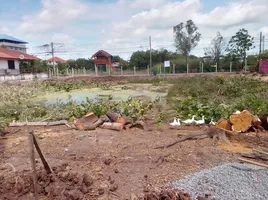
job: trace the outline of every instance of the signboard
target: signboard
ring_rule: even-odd
[[[170,67],[170,61],[164,61],[164,67]]]
[[[268,74],[268,60],[261,60],[260,63],[260,73],[267,74]]]

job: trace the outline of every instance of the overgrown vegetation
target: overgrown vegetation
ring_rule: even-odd
[[[213,119],[217,120],[223,117],[226,118],[232,113],[238,110],[242,110],[246,109],[257,115],[268,114],[268,104],[267,100],[268,96],[268,90],[267,83],[258,80],[242,77],[227,78],[222,76],[219,76],[214,78],[197,77],[193,78],[184,78],[176,79],[174,86],[170,88],[168,95],[168,103],[177,111],[178,115],[184,118],[190,117],[191,115],[195,115],[201,117],[203,114],[207,120]]]
[[[46,106],[33,100],[34,97],[47,93],[61,91],[69,91],[86,87],[99,87],[105,90],[111,86],[105,84],[84,82],[64,83],[43,83],[35,83],[20,85],[0,85],[0,130],[5,128],[11,121],[47,121],[64,119],[71,120],[81,117],[89,112],[93,112],[98,116],[105,114],[109,111],[116,111],[130,117],[134,120],[145,119],[148,114],[156,114],[156,120],[160,123],[166,123],[170,118],[169,109],[180,118],[185,119],[195,115],[198,117],[205,116],[206,120],[225,118],[229,117],[229,115],[237,110],[242,110],[246,109],[255,114],[260,115],[268,113],[268,90],[267,83],[254,79],[243,77],[238,77],[229,78],[221,76],[215,77],[195,77],[171,79],[154,78],[147,80],[137,80],[134,82],[145,83],[150,83],[155,86],[173,84],[169,89],[167,97],[167,105],[156,98],[155,102],[138,100],[130,97],[127,101],[118,102],[106,100],[92,100],[88,98],[85,102],[78,104],[72,101],[65,103],[59,101],[55,104],[50,106]]]

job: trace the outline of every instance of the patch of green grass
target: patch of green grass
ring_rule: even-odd
[[[177,79],[169,90],[167,97],[168,102],[171,106],[173,108],[177,110],[178,115],[186,118],[192,115],[196,115],[200,117],[204,115],[209,121],[211,117],[217,120],[223,117],[226,118],[232,113],[238,110],[242,110],[246,109],[257,115],[268,114],[268,84],[264,82],[250,78],[242,77],[227,78],[222,76],[206,78],[208,77],[181,78]]]

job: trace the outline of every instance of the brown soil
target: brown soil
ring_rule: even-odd
[[[0,139],[0,143],[6,148],[0,148],[0,199],[33,199],[28,142],[28,132],[34,130],[44,154],[55,172],[55,176],[47,175],[44,171],[39,158],[36,154],[38,173],[39,195],[43,199],[130,199],[134,196],[139,197],[155,188],[168,187],[171,182],[194,172],[228,162],[237,160],[238,153],[249,153],[250,148],[268,146],[268,137],[263,132],[260,139],[253,134],[242,134],[231,137],[231,142],[235,143],[234,147],[227,147],[221,144],[214,146],[212,139],[206,139],[195,141],[186,141],[166,149],[153,149],[159,145],[167,144],[177,139],[177,133],[197,133],[206,127],[182,127],[178,130],[165,127],[158,128],[153,125],[148,125],[145,130],[137,129],[124,130],[119,132],[99,129],[92,131],[84,131],[70,130],[67,126],[47,127],[24,127],[20,129],[8,129],[9,134]]]

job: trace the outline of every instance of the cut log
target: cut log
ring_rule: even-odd
[[[99,119],[97,119],[99,120],[95,122],[94,125],[96,128],[103,124],[104,122],[105,121],[101,118]]]
[[[260,118],[256,115],[253,115],[252,125],[254,129],[255,127],[256,129],[255,133],[256,132],[258,135],[258,130],[262,131],[263,132],[265,130],[262,126],[262,122]]]
[[[216,124],[216,128],[227,130],[232,131],[232,126],[230,122],[231,121],[229,121],[225,119],[220,119]]]
[[[252,125],[253,116],[249,111],[245,110],[238,114],[232,114],[230,117],[230,121],[232,124],[232,130],[236,132],[246,132]]]
[[[123,125],[120,123],[115,123],[117,122],[112,123],[108,122],[105,122],[101,127],[101,128],[106,129],[115,130],[119,131],[123,129]]]
[[[81,127],[86,127],[94,124],[99,118],[92,112],[89,113],[81,118],[74,121],[74,123],[77,127],[81,125]]]
[[[127,122],[128,122],[126,118],[125,117],[122,117],[118,118],[119,119],[115,122],[120,123],[124,126]]]
[[[108,118],[113,122],[115,122],[120,118],[120,114],[115,112],[111,112],[107,113]]]
[[[47,122],[20,122],[10,123],[9,126],[11,127],[15,127],[30,126],[49,126],[64,125],[68,123],[68,121],[66,120],[59,120],[61,121]]]
[[[266,130],[268,130],[268,116],[266,115],[262,116],[259,117],[262,123],[262,127]]]
[[[96,128],[97,127],[93,124],[85,124],[87,125],[82,124],[78,124],[77,123],[76,128],[81,131],[91,130],[95,130]]]

